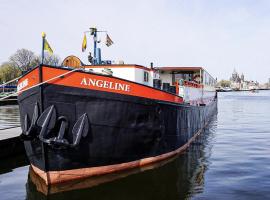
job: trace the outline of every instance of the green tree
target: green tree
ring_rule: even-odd
[[[9,62],[14,66],[18,68],[22,71],[27,71],[32,68],[35,67],[41,63],[41,56],[36,56],[32,51],[25,49],[19,49],[11,56],[10,57]],[[61,64],[61,60],[59,56],[55,55],[56,54],[51,55],[46,52],[45,53],[43,64],[57,66]]]
[[[9,81],[18,77],[22,74],[21,73],[20,69],[15,66],[11,63],[10,62],[7,62],[3,63],[0,67],[0,82],[3,83]]]
[[[230,81],[226,80],[221,80],[218,84],[219,86],[224,87],[230,87],[231,83]]]
[[[4,63],[0,66],[0,81],[1,83],[6,82],[15,78],[19,77],[23,71],[27,71],[34,67],[35,67],[41,63],[41,56],[36,56],[32,51],[25,49],[18,49],[11,57],[10,55],[9,61]],[[49,65],[57,66],[61,64],[60,60],[61,61],[59,56],[55,55],[51,55],[47,53],[45,53],[44,62],[44,64]]]

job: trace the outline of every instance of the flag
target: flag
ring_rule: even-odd
[[[110,35],[106,34],[106,44],[108,47],[112,45],[113,43],[113,42],[109,36]]]
[[[82,52],[84,52],[86,50],[87,46],[87,39],[85,33],[84,35],[82,45]]]
[[[46,50],[51,54],[53,54],[53,51],[48,42],[44,37],[44,50]]]

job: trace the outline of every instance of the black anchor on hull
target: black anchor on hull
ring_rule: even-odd
[[[48,143],[49,141],[49,139],[46,139],[47,136],[50,131],[55,127],[56,121],[56,111],[54,105],[53,105],[45,109],[45,110],[40,116],[37,122],[37,125],[42,128],[41,129],[39,136],[39,139],[44,142]]]
[[[58,136],[56,137],[50,138],[50,144],[54,146],[59,146],[61,148],[63,146],[68,146],[69,144],[68,140],[64,138],[65,133],[68,129],[68,124],[69,126],[67,118],[63,116],[62,116],[58,118],[58,121],[62,122],[61,123],[60,128],[58,134]]]
[[[24,140],[30,140],[37,136],[37,122],[39,115],[39,109],[38,104],[36,101],[34,108],[34,109],[30,126],[29,125],[29,118],[27,114],[25,114],[23,126],[22,124],[22,134],[19,136]]]
[[[73,140],[73,144],[70,145],[73,147],[74,147],[78,146],[80,142],[82,137],[86,137],[89,131],[89,121],[86,113],[84,113],[76,122],[72,130]]]
[[[89,131],[89,121],[86,113],[85,113],[79,117],[79,118],[74,125],[72,131],[72,143],[68,143],[70,142],[65,138],[64,137],[68,129],[68,120],[65,116],[61,116],[57,119],[55,106],[53,105],[52,105],[45,110],[38,119],[37,124],[41,129],[39,136],[39,139],[43,142],[48,144],[56,148],[69,147],[77,147],[80,143],[82,137],[86,137]],[[60,128],[58,132],[57,137],[48,138],[49,133],[54,129],[57,122],[60,122]]]

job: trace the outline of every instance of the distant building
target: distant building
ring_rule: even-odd
[[[241,81],[245,81],[244,78],[244,74],[242,73],[241,77]]]
[[[255,81],[246,81],[243,72],[240,77],[240,75],[239,75],[235,69],[234,70],[232,74],[230,79],[231,83],[231,86],[230,87],[235,90],[244,90],[257,89],[259,87],[259,83],[257,81],[253,82]],[[270,82],[270,79],[269,80]]]

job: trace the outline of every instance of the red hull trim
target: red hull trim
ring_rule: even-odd
[[[59,68],[43,66],[42,69],[43,81],[52,84],[78,88],[102,91],[134,96],[151,99],[170,102],[175,103],[183,103],[183,98],[176,95],[172,94],[147,86],[115,77],[108,76],[89,73],[77,71],[67,74],[66,74],[69,70]],[[25,86],[21,88],[21,94],[26,90],[31,88],[38,84],[39,84],[39,80],[38,67],[20,79],[18,83]],[[58,76],[60,78],[54,78]],[[62,76],[63,74],[67,75]]]

